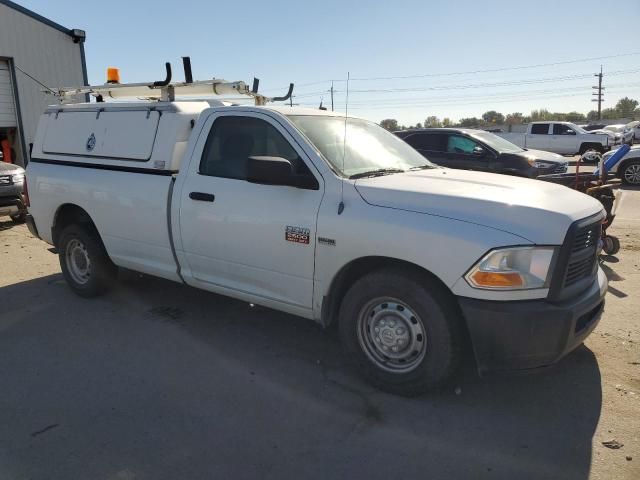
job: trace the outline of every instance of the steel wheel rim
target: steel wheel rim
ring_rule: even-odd
[[[360,346],[370,360],[380,369],[393,373],[407,373],[417,368],[424,358],[427,350],[427,339],[424,325],[420,317],[405,303],[397,299],[384,297],[373,299],[362,308],[358,317],[357,327],[358,339]]]
[[[81,284],[85,284],[89,281],[91,274],[91,262],[85,245],[79,239],[73,239],[69,241],[65,250],[65,260],[68,272],[76,283]]]
[[[633,164],[626,168],[624,174],[625,180],[630,183],[635,184],[640,184],[640,164]]]

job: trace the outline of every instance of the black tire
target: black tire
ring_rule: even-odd
[[[109,258],[99,237],[92,227],[79,225],[70,225],[61,232],[58,244],[59,259],[63,275],[67,283],[75,293],[83,297],[93,297],[105,293],[113,284],[117,275],[117,268]],[[85,259],[86,275],[80,275],[78,271],[83,260]],[[74,257],[74,252],[78,252],[80,254]]]
[[[585,144],[581,144],[579,151],[579,155],[583,155],[586,151],[590,150],[594,150],[601,154],[604,153],[604,148],[601,144],[583,143]]]
[[[348,355],[368,381],[381,390],[404,396],[415,396],[441,386],[455,371],[459,365],[462,340],[461,328],[462,318],[450,292],[437,283],[419,274],[411,274],[399,269],[384,269],[367,274],[356,281],[346,294],[341,304],[339,315],[339,328],[341,340]],[[404,362],[412,362],[410,370],[390,370],[394,368],[402,369],[404,364],[402,359],[373,359],[386,355],[381,349],[387,347],[387,353],[395,356],[388,349],[403,339],[393,337],[389,340],[388,330],[375,334],[371,325],[379,325],[396,314],[409,316],[411,323],[417,322],[424,333],[419,341],[420,333],[407,333],[407,347],[401,355],[406,355]],[[411,325],[405,320],[400,320],[398,326],[409,325],[408,332],[418,324]],[[397,328],[395,322],[390,328],[385,324],[382,328],[399,332],[403,328]],[[369,306],[380,301],[378,313]],[[416,353],[419,348],[424,348],[424,352]],[[407,308],[400,310],[400,303]]]
[[[620,242],[618,238],[614,236],[608,235],[603,238],[603,251],[608,255],[614,255],[619,252],[620,248]]]
[[[25,223],[26,219],[26,214],[22,213],[19,214],[10,216],[11,220],[16,224],[20,224]]]
[[[624,163],[619,170],[619,176],[624,184],[629,185],[636,186],[640,186],[640,160],[635,160],[635,159]]]

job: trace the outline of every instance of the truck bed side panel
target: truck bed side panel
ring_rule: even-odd
[[[27,176],[31,203],[30,212],[34,217],[38,230],[45,241],[52,243],[51,229],[58,209],[66,204],[77,205],[87,212],[96,226],[109,255],[116,265],[149,274],[180,281],[170,245],[167,221],[167,198],[171,181],[170,176],[97,169],[56,164],[43,164],[36,159],[29,164]]]

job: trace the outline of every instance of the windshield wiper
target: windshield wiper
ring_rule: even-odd
[[[438,168],[438,167],[432,164],[424,164],[424,165],[412,167],[408,170],[413,171],[422,170],[427,169]]]
[[[405,171],[403,169],[393,168],[381,168],[373,170],[362,172],[352,175],[348,178],[352,179],[356,179],[360,178],[380,176],[395,173],[401,173]]]

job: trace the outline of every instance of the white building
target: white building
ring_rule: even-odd
[[[47,106],[55,102],[55,98],[42,92],[44,85],[54,87],[81,85],[88,84],[84,50],[85,31],[66,28],[11,1],[0,0],[0,140],[9,139],[14,162],[23,165],[28,162],[30,146],[34,137],[38,119]]]

